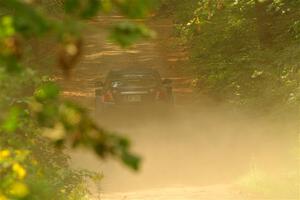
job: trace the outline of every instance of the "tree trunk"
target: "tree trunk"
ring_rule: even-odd
[[[272,28],[273,22],[274,24],[273,18],[271,13],[267,11],[268,7],[273,1],[274,0],[268,0],[261,2],[260,2],[257,0],[255,2],[256,25],[258,37],[260,42],[260,46],[263,48],[268,48],[272,47],[273,43],[273,39]]]

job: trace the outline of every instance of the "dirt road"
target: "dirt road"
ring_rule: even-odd
[[[159,200],[214,200],[225,200],[240,199],[237,194],[234,194],[228,186],[224,185],[216,185],[218,186],[200,187],[184,187],[164,188],[148,190],[144,191],[134,192],[123,193],[119,193],[104,195],[100,196],[102,200]]]
[[[94,192],[94,198],[104,200],[186,200],[241,200],[248,199],[237,190],[232,187],[238,178],[248,172],[252,165],[254,157],[257,163],[266,163],[266,168],[272,168],[273,163],[293,163],[288,158],[284,158],[283,150],[289,141],[279,137],[269,141],[267,134],[260,134],[270,130],[270,126],[266,123],[251,119],[239,114],[234,114],[221,106],[217,107],[205,105],[196,107],[186,106],[179,103],[183,97],[190,98],[189,88],[181,88],[179,83],[176,88],[177,105],[168,115],[142,119],[129,112],[123,119],[115,123],[103,124],[107,127],[124,134],[133,139],[133,149],[141,154],[143,158],[142,168],[138,173],[132,172],[115,161],[103,162],[90,152],[82,151],[72,152],[72,167],[104,172],[104,178],[99,187],[100,192]],[[86,30],[86,41],[83,59],[73,73],[72,79],[67,81],[57,78],[64,90],[64,95],[85,105],[93,111],[94,105],[94,81],[102,78],[109,69],[119,67],[141,66],[157,68],[163,76],[168,77],[178,78],[178,73],[174,67],[180,65],[184,59],[184,54],[179,50],[166,50],[160,41],[170,38],[170,23],[165,19],[151,26],[160,33],[157,39],[139,43],[127,50],[121,49],[105,40],[106,36],[103,32],[103,26],[119,18],[115,17],[108,20],[100,18],[90,23]],[[273,127],[271,131],[282,131],[277,127]]]

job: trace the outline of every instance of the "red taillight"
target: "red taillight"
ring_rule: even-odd
[[[103,102],[113,102],[114,100],[113,95],[111,91],[107,91],[102,97]]]
[[[159,100],[165,100],[167,96],[165,92],[165,91],[160,90],[156,92],[156,99]]]

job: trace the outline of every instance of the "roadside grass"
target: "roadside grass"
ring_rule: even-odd
[[[235,185],[239,190],[243,194],[250,197],[256,197],[269,199],[273,199],[298,200],[300,196],[299,191],[299,174],[297,170],[289,172],[285,172],[280,174],[274,175],[270,175],[266,172],[256,168],[253,168],[246,174],[238,179]]]

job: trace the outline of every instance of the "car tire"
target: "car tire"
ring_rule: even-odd
[[[102,101],[101,103],[101,98],[100,96],[96,96],[95,101],[95,114],[96,118],[97,118],[102,115],[104,109],[102,108],[104,107]]]

